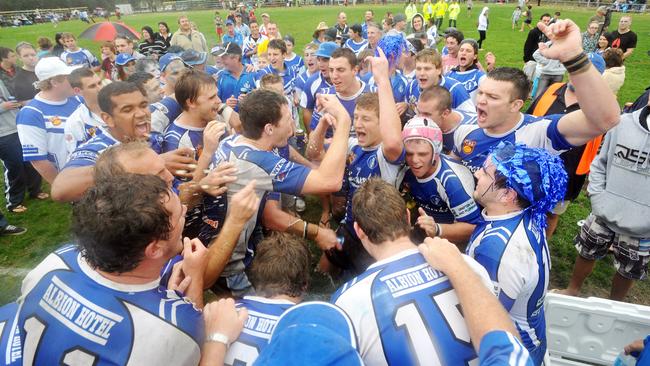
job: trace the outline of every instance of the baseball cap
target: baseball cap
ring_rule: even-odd
[[[207,52],[199,52],[193,49],[190,49],[183,52],[180,56],[184,63],[190,66],[205,64],[207,60]]]
[[[333,365],[352,366],[363,365],[358,353],[356,336],[351,322],[347,315],[338,307],[329,303],[314,301],[297,305],[289,309],[280,317],[274,329],[269,343],[258,357],[256,364],[265,365]]]
[[[242,56],[242,50],[240,46],[237,43],[233,42],[229,42],[223,45],[223,49],[221,53],[214,55],[219,57],[221,56],[230,55]]]
[[[166,68],[172,61],[177,60],[183,61],[179,54],[173,53],[168,53],[159,58],[159,68],[162,73]]]
[[[226,26],[230,25],[234,25],[233,21],[229,19],[228,19],[225,24],[226,24]]]
[[[68,75],[74,70],[81,66],[69,66],[65,64],[62,60],[56,57],[45,57],[38,61],[37,65],[35,67],[35,73],[39,81],[47,80],[56,76],[63,75]]]
[[[212,48],[210,52],[212,55],[217,56],[217,57],[221,55],[225,49],[222,45],[219,44],[213,47]]]
[[[124,53],[121,53],[117,55],[115,59],[115,64],[118,65],[123,66],[127,64],[127,63],[131,61],[135,61],[135,59],[132,55]]]
[[[606,68],[606,63],[604,59],[601,55],[594,52],[590,52],[592,53],[588,53],[588,57],[592,64],[598,71],[601,74],[603,74]]]
[[[318,49],[315,54],[318,57],[330,58],[332,54],[339,46],[334,42],[324,42],[320,44]]]
[[[406,22],[406,18],[405,14],[401,13],[396,13],[393,18],[394,24],[395,24],[402,21]]]

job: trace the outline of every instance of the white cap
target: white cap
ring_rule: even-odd
[[[80,66],[68,66],[60,59],[56,57],[45,57],[38,61],[37,65],[35,67],[35,73],[39,81],[43,81],[60,75],[67,75]]]

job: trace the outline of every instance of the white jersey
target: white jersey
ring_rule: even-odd
[[[462,365],[474,361],[477,356],[472,346],[469,332],[462,314],[459,309],[457,296],[446,275],[430,267],[417,249],[413,248],[371,265],[364,273],[345,284],[333,296],[331,301],[344,310],[351,319],[359,339],[359,351],[366,365]],[[492,287],[485,269],[469,257],[464,256],[465,260],[479,276],[488,289]]]

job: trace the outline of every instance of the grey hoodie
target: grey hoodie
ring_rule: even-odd
[[[610,229],[617,233],[640,238],[650,238],[650,132],[641,125],[640,118],[647,119],[650,107],[645,107],[634,112],[621,115],[619,124],[607,133],[600,151],[592,163],[590,169],[588,191],[591,195],[592,213],[606,223]]]
[[[0,137],[7,136],[17,132],[16,123],[17,110],[5,110],[0,105]],[[0,103],[10,100],[11,96],[9,92],[4,83],[0,79]]]

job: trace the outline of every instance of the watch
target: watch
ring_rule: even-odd
[[[221,333],[216,332],[211,334],[206,337],[206,342],[215,342],[224,344],[227,348],[229,347],[230,343],[228,336],[222,333]]]

